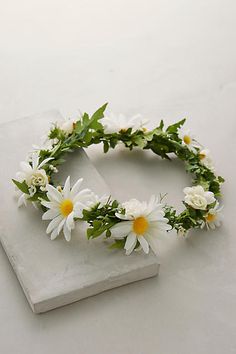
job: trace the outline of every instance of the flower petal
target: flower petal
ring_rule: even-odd
[[[17,206],[20,207],[24,204],[26,207],[27,205],[26,198],[26,194],[23,193],[23,195],[22,193],[18,200]]]
[[[67,228],[71,231],[73,228],[74,230],[75,225],[74,220],[74,213],[73,211],[67,216],[66,221]]]
[[[58,235],[57,228],[55,228],[51,234],[50,236],[51,240],[57,239],[56,238]]]
[[[71,239],[71,232],[68,228],[66,223],[65,222],[63,229],[64,236],[67,242],[68,240],[68,243]]]
[[[158,240],[149,233],[145,233],[145,238],[149,244],[151,248],[155,255],[159,254],[158,253]]]
[[[132,222],[130,221],[124,221],[120,222],[111,227],[110,229],[112,237],[117,239],[121,239],[128,235],[128,234],[132,229]]]
[[[65,199],[68,199],[70,196],[70,176],[68,176],[65,183],[63,190],[63,195]]]
[[[64,217],[58,226],[57,229],[57,234],[59,235],[66,221],[66,220]]]
[[[205,192],[205,197],[207,201],[207,204],[210,204],[214,202],[215,200],[215,198],[214,193],[207,191],[209,192]]]
[[[60,214],[59,216],[55,217],[49,224],[46,230],[46,233],[50,233],[51,231],[57,227],[63,218]]]
[[[41,206],[42,205],[49,209],[58,209],[58,204],[57,204],[54,202],[49,202],[45,200],[41,200],[40,204],[41,202]]]
[[[55,201],[59,203],[61,203],[61,202],[63,199],[62,195],[56,188],[49,184],[48,185],[47,183],[46,188],[48,192],[47,194],[49,199],[51,200],[49,201]]]
[[[40,163],[38,167],[38,169],[42,168],[46,163],[55,158],[52,157],[51,158],[47,158]]]
[[[39,155],[37,151],[36,153],[33,153],[32,156],[32,165],[34,170],[36,170],[38,166],[39,159]]]
[[[76,183],[74,185],[71,190],[71,197],[72,199],[76,196],[79,191],[81,185],[83,181],[83,178],[79,178],[81,179],[78,179]]]
[[[140,244],[142,247],[143,251],[147,254],[149,253],[149,245],[147,241],[144,237],[145,236],[138,236],[138,240]]]
[[[135,246],[137,242],[137,238],[135,233],[133,232],[131,232],[128,236],[126,240],[125,247],[124,245],[125,250],[128,250],[134,246],[135,243]]]
[[[42,220],[50,220],[56,217],[60,214],[59,210],[53,209],[51,209],[47,211],[42,215]]]
[[[21,163],[20,161],[20,166],[23,172],[28,173],[26,174],[31,173],[32,173],[32,168],[30,164],[24,161],[22,161]]]

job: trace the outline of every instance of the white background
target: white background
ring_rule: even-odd
[[[57,107],[67,117],[76,116],[79,109],[91,112],[108,100],[113,111],[128,115],[140,113],[149,118],[151,127],[163,117],[168,124],[184,117],[188,117],[188,124],[202,143],[211,149],[218,172],[226,177],[226,183],[223,188],[225,221],[222,228],[213,233],[195,232],[186,240],[181,240],[171,233],[160,245],[161,272],[159,277],[126,286],[38,316],[32,313],[3,251],[0,258],[0,352],[4,354],[70,353],[75,354],[113,353],[136,354],[185,354],[236,353],[236,276],[235,205],[234,200],[235,182],[236,84],[236,5],[234,0],[205,0],[89,1],[0,1],[0,121],[4,122]],[[182,197],[182,188],[191,182],[179,161],[171,163],[140,153],[113,152],[103,156],[100,147],[90,149],[89,154],[117,197],[123,199],[135,196],[144,199],[153,192],[169,192],[168,201],[178,205]]]

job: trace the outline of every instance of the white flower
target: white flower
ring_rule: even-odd
[[[208,230],[211,229],[215,229],[215,228],[220,226],[222,222],[223,217],[221,213],[221,211],[223,208],[223,206],[219,207],[219,202],[217,201],[214,207],[210,209],[204,217],[206,221],[202,221],[201,228],[204,228],[205,225]]]
[[[210,152],[208,149],[204,149],[199,152],[200,163],[204,166],[211,170],[214,170],[213,162],[211,157]]]
[[[162,236],[166,231],[171,229],[171,227],[168,223],[168,219],[164,217],[164,212],[161,205],[156,197],[152,196],[149,202],[141,202],[135,199],[131,199],[131,200],[122,204],[121,207],[125,209],[125,214],[116,213],[116,216],[122,220],[122,221],[113,226],[110,230],[113,238],[120,239],[127,237],[124,247],[127,255],[131,254],[138,242],[146,254],[149,253],[149,245],[156,255],[158,251],[157,241],[159,236]]]
[[[203,187],[201,185],[190,187],[188,187],[184,188],[184,193],[186,194],[184,199],[186,203],[195,209],[199,209],[204,210],[207,208],[207,205],[211,204],[216,201],[215,200],[214,193],[213,193],[209,191],[205,191]]]
[[[75,126],[76,120],[72,119],[67,119],[61,122],[58,122],[58,127],[64,132],[69,135],[70,134],[73,132]]]
[[[36,152],[32,154],[32,166],[29,162],[23,161],[19,164],[22,170],[23,171],[17,172],[16,176],[17,180],[21,182],[25,181],[26,183],[29,187],[34,186],[45,186],[48,182],[48,178],[45,171],[45,170],[41,168],[49,161],[53,159],[54,158],[48,158],[44,160],[39,164],[39,156],[37,152]]]
[[[64,236],[67,241],[70,241],[71,237],[71,230],[73,230],[75,226],[74,218],[81,218],[83,209],[85,209],[90,199],[91,191],[88,189],[84,189],[80,191],[80,187],[83,179],[79,179],[71,189],[70,184],[70,176],[66,180],[66,181],[63,189],[56,188],[49,184],[46,185],[48,201],[41,200],[41,204],[49,209],[49,210],[44,213],[42,217],[43,220],[51,220],[47,228],[46,232],[51,234],[51,239],[54,240],[59,234],[63,230]]]
[[[187,237],[189,233],[189,230],[186,230],[184,227],[180,226],[178,230],[177,235],[181,237]]]
[[[99,204],[99,208],[103,207],[107,202],[109,198],[108,196],[104,195],[101,197],[97,196],[94,192],[91,192],[90,199],[87,204],[86,210],[90,210],[94,207]]]
[[[38,145],[33,144],[33,149],[37,151],[42,150],[46,150],[51,151],[54,147],[59,141],[57,138],[53,139],[51,139],[47,136],[49,135],[43,135],[40,139],[40,144]]]
[[[112,113],[109,115],[107,115],[103,118],[100,121],[104,128],[104,132],[107,134],[117,133],[126,131],[130,128],[132,128],[132,131],[143,129],[143,126],[148,122],[147,120],[143,120],[143,118],[138,114],[130,118],[127,118],[122,114],[117,115],[117,116]]]
[[[191,151],[196,152],[196,148],[199,148],[200,146],[195,139],[194,135],[193,135],[188,128],[187,130],[183,127],[178,130],[178,135],[181,140],[182,138],[182,144],[187,146]]]
[[[38,186],[43,187],[45,187],[48,182],[48,177],[46,174],[45,170],[41,168],[46,164],[46,163],[52,159],[53,158],[48,158],[44,160],[39,164],[39,157],[38,152],[34,152],[31,158],[32,162],[32,166],[29,162],[23,161],[20,164],[22,171],[18,172],[17,171],[16,178],[19,182],[21,182],[25,181],[29,188],[29,195],[24,193],[19,195],[18,203],[18,207],[22,206],[24,203],[25,207],[27,203],[27,199],[35,194],[37,185]]]

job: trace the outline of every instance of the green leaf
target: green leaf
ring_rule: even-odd
[[[143,149],[146,145],[146,143],[145,138],[139,135],[135,135],[137,136],[134,136],[133,140],[135,144],[139,147]]]
[[[163,120],[161,120],[159,125],[160,126],[156,128],[159,129],[162,131],[164,127],[164,123]]]
[[[186,119],[185,118],[183,119],[178,122],[167,127],[166,131],[169,133],[177,133],[177,130],[185,123]]]
[[[224,183],[225,181],[225,180],[222,176],[218,176],[218,179],[219,183]]]
[[[107,153],[109,149],[109,144],[106,140],[104,141],[103,142],[103,149],[104,153]]]
[[[115,240],[115,241],[111,246],[110,244],[109,249],[123,249],[125,244],[125,239],[121,239],[123,240]]]
[[[23,193],[28,194],[29,194],[28,186],[25,181],[21,182],[18,181],[14,179],[12,179],[13,183],[18,187],[19,191],[20,189]]]
[[[92,116],[90,120],[89,128],[96,130],[101,129],[102,127],[101,123],[99,123],[99,121],[102,117],[103,119],[105,109],[106,109],[108,103],[106,103],[96,111]]]

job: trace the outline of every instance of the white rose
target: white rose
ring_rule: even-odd
[[[190,187],[186,187],[184,190],[185,195],[185,199],[184,199],[186,203],[195,209],[205,210],[209,204],[215,202],[215,198],[213,193],[208,191],[205,191],[202,186],[198,185],[199,186]]]
[[[44,169],[39,169],[41,170],[37,170],[33,171],[33,173],[27,176],[26,181],[27,185],[30,186],[44,186],[49,183],[48,178]]]

